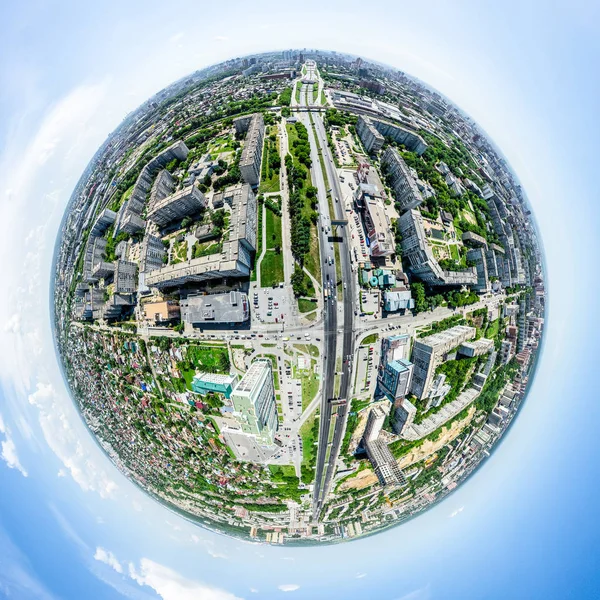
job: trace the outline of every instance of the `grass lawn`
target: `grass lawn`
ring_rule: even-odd
[[[274,212],[267,208],[266,211],[266,239],[267,249],[273,249],[278,245],[281,249],[282,241],[282,230],[281,217],[275,214]]]
[[[304,317],[306,320],[311,321],[315,321],[316,319],[317,314],[316,311],[314,312],[305,314]]]
[[[223,245],[221,240],[212,240],[214,241],[202,242],[196,242],[192,249],[192,258],[198,258],[215,254],[222,252]]]
[[[460,261],[460,255],[456,244],[450,244],[449,247],[451,258],[456,261]]]
[[[306,267],[311,274],[317,281],[321,281],[321,269],[319,251],[319,246],[317,228],[315,225],[311,225],[310,234],[310,249],[309,253],[305,255],[304,263]]]
[[[187,241],[183,240],[174,244],[171,254],[171,264],[175,264],[187,261],[188,247]]]
[[[295,344],[294,346],[301,351],[309,355],[314,358],[318,358],[320,354],[318,347],[312,344]]]
[[[295,467],[291,465],[268,465],[270,471],[272,475],[280,475],[283,477],[295,477],[296,475],[295,471]]]
[[[298,308],[301,313],[305,313],[310,312],[316,309],[317,307],[317,303],[303,298],[299,298],[298,301]]]
[[[376,342],[378,338],[378,334],[374,333],[366,337],[362,340],[361,345],[368,345],[372,344]]]
[[[300,430],[300,434],[303,446],[302,450],[303,454],[302,467],[302,482],[309,483],[314,479],[314,467],[316,460],[317,449],[315,445],[318,435],[318,423],[316,411],[308,418]]]
[[[193,366],[191,378],[197,370],[219,373],[228,373],[230,368],[229,354],[226,346],[189,345],[187,352],[187,359]],[[188,379],[184,371],[184,378]]]
[[[263,193],[267,193],[276,192],[280,191],[279,174],[274,172],[272,172],[270,177],[261,181],[259,188],[259,192]]]
[[[485,332],[484,337],[491,339],[495,339],[497,336],[499,331],[500,319],[496,319],[490,322]]]
[[[277,360],[276,356],[269,354],[262,355],[262,357],[270,359],[272,363],[272,367],[274,380],[274,384],[275,390],[280,390],[279,376]]]
[[[312,371],[296,370],[295,376],[301,379],[302,385],[302,411],[306,410],[310,403],[314,398],[318,391],[319,385],[319,381]]]
[[[284,280],[284,273],[283,256],[281,253],[277,254],[274,250],[267,250],[261,262],[261,287],[271,287],[278,284]]]

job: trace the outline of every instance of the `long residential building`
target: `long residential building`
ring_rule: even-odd
[[[421,280],[433,286],[454,286],[469,285],[474,286],[478,281],[477,273],[475,267],[468,268],[462,271],[449,271],[443,270],[435,258],[426,237],[422,217],[419,211],[413,209],[404,213],[399,219],[402,241],[403,258],[407,258],[412,273]]]
[[[458,325],[447,330],[416,340],[413,347],[412,357],[413,369],[411,391],[418,399],[428,398],[435,374],[436,369],[444,360],[446,354],[463,343],[474,338],[476,334],[476,328],[468,326]]]
[[[418,188],[416,181],[413,177],[408,167],[396,148],[389,146],[383,154],[381,162],[387,180],[393,190],[395,202],[399,205],[400,212],[416,208],[422,203],[423,198]]]
[[[257,215],[256,198],[249,184],[242,184],[234,188],[233,192],[227,195],[233,203],[231,210],[230,225],[228,239],[223,241],[221,252],[215,254],[192,259],[184,262],[166,266],[148,273],[145,280],[146,285],[161,288],[180,286],[188,282],[200,282],[213,279],[234,278],[249,276],[251,271],[253,258],[256,248],[257,224]]]
[[[405,487],[407,483],[403,473],[388,446],[382,439],[366,443],[366,450],[368,458],[378,479],[382,487],[391,488]]]
[[[378,152],[382,147],[385,139],[377,130],[374,126],[370,118],[360,115],[358,118],[356,125],[356,131],[367,152],[372,153]]]
[[[179,140],[161,152],[143,167],[135,183],[131,193],[120,208],[114,230],[115,237],[121,230],[131,234],[145,229],[146,223],[142,216],[147,199],[152,190],[154,179],[158,172],[175,159],[181,161],[187,157],[189,150],[183,141]]]
[[[239,166],[242,177],[244,181],[254,187],[258,185],[260,179],[262,154],[264,135],[264,121],[262,113],[255,113],[249,121],[243,149]]]
[[[115,221],[117,217],[117,213],[108,209],[104,209],[99,215],[92,226],[88,238],[84,255],[82,278],[84,282],[95,282],[98,278],[93,275],[94,265],[98,263],[103,257],[104,250],[106,246],[106,241],[101,237],[105,232]]]
[[[151,210],[148,214],[148,218],[161,228],[167,224],[198,212],[206,206],[206,199],[204,195],[196,185],[193,184],[159,200],[154,203]]]
[[[419,155],[423,154],[428,146],[424,139],[417,133],[392,122],[379,119],[372,119],[368,117],[359,116],[359,122],[361,118],[366,121],[366,125],[370,125],[384,138],[390,138],[395,142],[403,145],[409,150]],[[362,125],[362,130],[370,136],[370,130]],[[359,125],[357,121],[357,134]]]

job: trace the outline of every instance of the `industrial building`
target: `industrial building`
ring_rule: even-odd
[[[415,208],[423,202],[423,198],[420,192],[415,179],[412,175],[408,167],[396,148],[390,146],[384,152],[381,159],[382,168],[388,182],[393,191],[395,201],[399,208],[399,212],[401,212]]]
[[[462,325],[457,325],[447,330],[416,340],[413,347],[412,357],[413,369],[411,392],[419,399],[428,398],[430,393],[437,366],[443,362],[446,354],[464,342],[473,339],[476,334],[476,328]]]
[[[189,296],[185,299],[181,300],[181,312],[182,320],[193,325],[197,325],[215,323],[228,323],[237,324],[242,323],[248,320],[250,315],[248,297],[244,292],[236,291],[225,292],[225,293],[205,295]]]
[[[243,433],[256,437],[258,441],[266,445],[272,445],[274,441],[274,435],[278,427],[278,419],[271,360],[262,358],[254,361],[231,395],[235,413],[234,414],[241,427]]]
[[[213,279],[234,278],[249,276],[252,266],[253,258],[256,248],[257,224],[257,213],[256,198],[249,184],[242,184],[227,192],[227,197],[232,199],[229,234],[229,238],[223,241],[222,249],[220,253],[197,258],[184,262],[166,266],[147,274],[145,281],[146,285],[163,288],[179,286],[187,282],[199,282]]]

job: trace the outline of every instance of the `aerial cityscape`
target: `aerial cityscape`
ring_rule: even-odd
[[[503,157],[481,129],[446,98],[406,73],[347,54],[304,49],[274,52],[230,60],[195,73],[159,92],[126,118],[97,152],[74,190],[57,240],[54,280],[55,335],[68,383],[82,418],[117,467],[156,500],[205,527],[249,540],[274,544],[331,543],[364,536],[404,522],[443,499],[489,456],[516,416],[533,377],[544,330],[545,296],[542,249],[525,193]]]

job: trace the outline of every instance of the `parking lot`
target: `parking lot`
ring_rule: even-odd
[[[354,393],[358,395],[367,393],[370,389],[374,389],[376,374],[375,365],[377,364],[375,359],[376,355],[375,350],[375,345],[360,346],[356,354],[356,376],[354,386]]]
[[[350,145],[348,141],[345,137],[339,137],[339,134],[336,132],[333,137],[334,141],[334,145],[336,150],[336,156],[338,161],[341,166],[349,165],[354,163],[354,157]]]
[[[286,289],[281,287],[273,288],[266,288],[252,287],[249,293],[249,299],[251,303],[252,320],[253,324],[262,323],[286,323],[290,321],[291,313],[291,307],[288,293]]]

